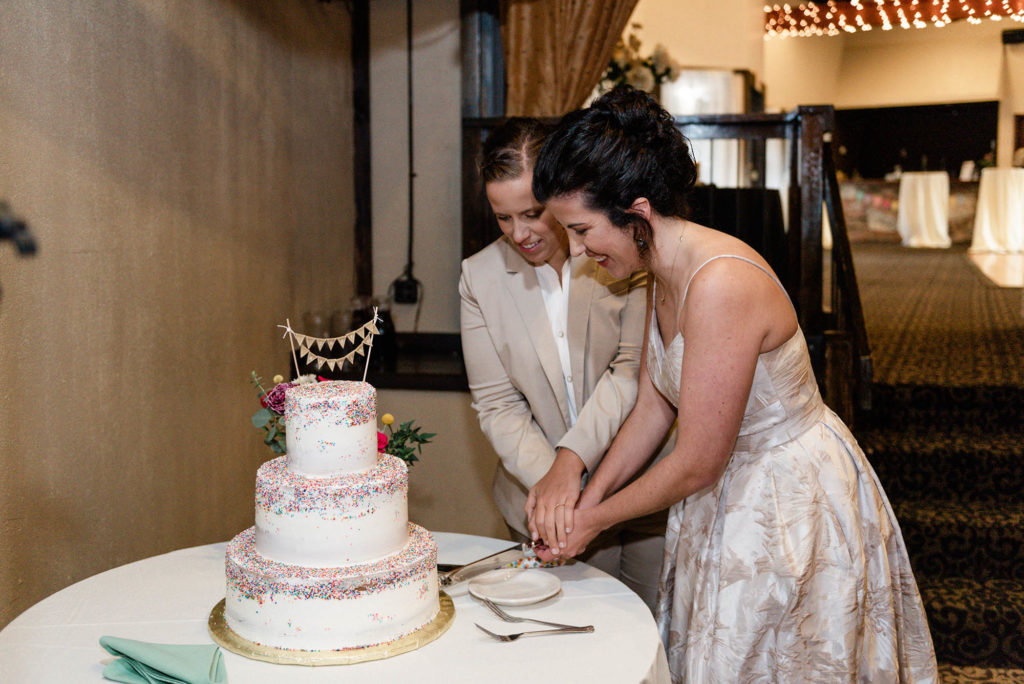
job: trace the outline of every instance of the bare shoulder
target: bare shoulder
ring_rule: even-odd
[[[739,256],[753,260],[766,267],[767,263],[758,252],[745,242],[736,237],[713,228],[696,224],[690,224],[696,228],[700,229],[697,236],[699,242],[708,256],[723,255]]]
[[[704,307],[714,308],[727,306],[731,310],[755,309],[769,301],[774,293],[768,286],[773,285],[771,276],[750,262],[735,258],[733,254],[715,254],[698,265],[693,269],[686,296],[685,308]]]
[[[762,257],[746,245],[740,250],[726,240],[721,246],[727,247],[729,251],[712,250],[692,271],[692,275],[682,313],[682,325],[708,325],[745,330],[762,337],[764,342],[761,351],[767,351],[785,342],[797,329],[796,317],[787,295]]]

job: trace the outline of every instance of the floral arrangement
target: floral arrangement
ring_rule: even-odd
[[[319,381],[315,375],[303,375],[290,382],[284,382],[284,378],[280,375],[273,376],[274,387],[268,391],[263,387],[263,381],[254,370],[251,374],[251,381],[259,392],[259,400],[261,408],[252,415],[252,423],[255,427],[264,431],[264,443],[269,446],[274,453],[280,455],[286,453],[286,438],[284,413],[285,393],[288,388]]]
[[[678,78],[682,66],[668,55],[667,49],[662,44],[657,44],[652,52],[645,57],[640,54],[641,42],[635,33],[631,32],[625,41],[620,40],[615,47],[612,58],[598,86],[599,92],[606,92],[619,85],[627,84],[653,94],[662,83]],[[643,27],[635,22],[630,27],[635,30]]]
[[[381,422],[389,434],[378,431],[378,449],[403,460],[410,466],[418,459],[417,454],[421,454],[422,445],[428,443],[437,433],[420,433],[421,427],[413,427],[415,421],[408,421],[400,424],[397,430],[392,429],[395,420],[391,413],[385,413],[381,418]]]
[[[273,381],[274,385],[269,391],[264,388],[262,379],[253,370],[250,380],[259,392],[260,409],[253,414],[251,419],[253,426],[264,431],[264,443],[269,446],[274,453],[280,455],[286,453],[286,427],[284,415],[285,392],[289,388],[299,385],[325,381],[325,378],[313,375],[304,375],[286,383],[281,375],[274,376]],[[417,461],[423,444],[428,444],[437,433],[420,433],[421,427],[414,427],[414,421],[403,422],[396,431],[392,428],[395,418],[387,412],[380,419],[388,433],[378,431],[378,451],[398,457],[410,465]]]

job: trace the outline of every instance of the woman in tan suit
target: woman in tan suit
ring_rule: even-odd
[[[548,129],[536,119],[513,118],[486,139],[480,165],[487,196],[504,236],[463,262],[460,283],[462,344],[473,402],[482,428],[500,459],[493,483],[493,495],[515,541],[530,541],[526,509],[528,492],[566,501],[564,514],[569,521],[584,478],[595,469],[636,400],[638,368],[642,344],[646,289],[643,273],[617,280],[587,257],[570,257],[566,232],[533,197],[531,186],[533,164]],[[666,519],[663,512],[617,525],[592,543],[581,559],[624,581],[654,610]]]

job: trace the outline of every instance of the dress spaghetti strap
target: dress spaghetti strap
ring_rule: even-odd
[[[712,257],[703,262],[695,269],[687,283],[679,308],[680,312],[685,304],[689,288],[693,279],[702,268],[713,261],[723,258],[734,258],[748,263],[759,269],[767,275],[782,289],[783,293],[792,306],[792,302],[789,298],[788,293],[774,274],[755,261],[744,256],[729,254],[720,254]]]

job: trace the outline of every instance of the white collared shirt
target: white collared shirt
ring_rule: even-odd
[[[571,276],[570,259],[567,258],[562,267],[561,282],[555,269],[547,264],[534,267],[537,275],[542,295],[558,354],[564,380],[569,413],[569,427],[574,426],[577,421],[578,414],[576,406],[567,332],[569,295]]]

